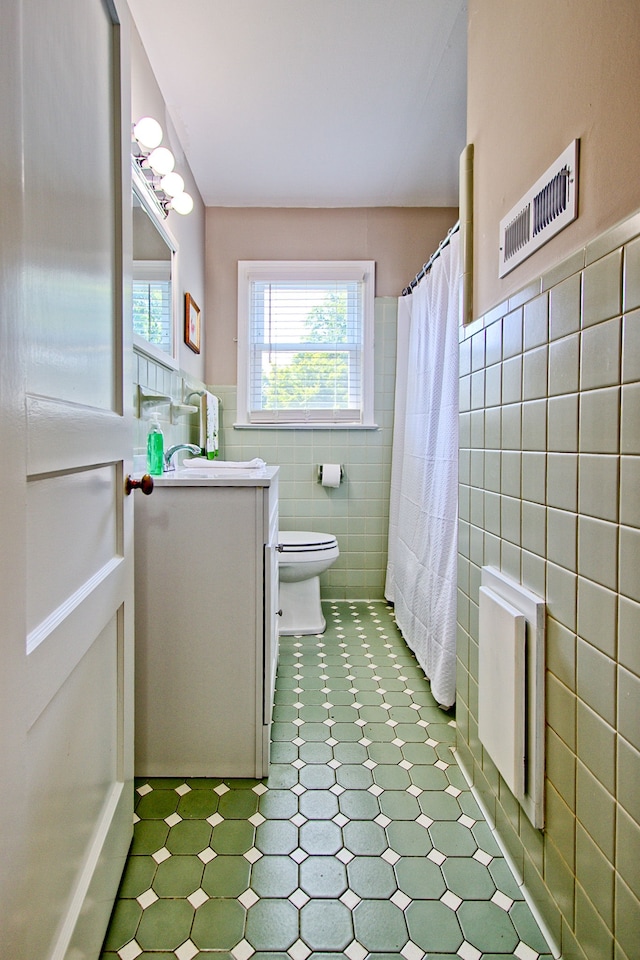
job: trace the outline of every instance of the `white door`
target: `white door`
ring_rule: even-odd
[[[3,622],[0,645],[0,760],[7,812],[1,819],[0,878],[0,957],[18,960],[97,958],[132,831],[132,497],[124,497],[124,484],[132,450],[128,259],[130,250],[129,103],[126,24],[119,28],[117,7],[107,0],[9,0],[3,4],[0,58],[2,62],[3,202],[1,242],[0,454]]]

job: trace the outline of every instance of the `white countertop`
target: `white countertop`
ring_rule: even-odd
[[[181,468],[153,477],[154,486],[163,487],[190,486],[233,487],[269,487],[277,475],[279,466],[267,466],[263,468],[255,469],[203,467],[202,469],[192,468]]]

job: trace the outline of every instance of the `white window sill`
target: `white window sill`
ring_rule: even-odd
[[[298,423],[251,423],[239,422],[233,424],[234,429],[279,430],[285,430],[289,429],[298,430],[335,430],[376,431],[380,429],[379,425],[375,424],[356,424],[324,422],[306,423],[302,422]]]

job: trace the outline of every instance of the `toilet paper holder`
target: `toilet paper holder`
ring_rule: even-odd
[[[319,464],[317,467],[317,482],[322,485],[323,477],[323,464]],[[345,470],[343,465],[340,465],[340,483],[342,483],[345,478]]]

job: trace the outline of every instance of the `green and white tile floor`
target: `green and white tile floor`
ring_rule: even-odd
[[[215,953],[222,960],[329,960],[329,955],[365,960],[458,958],[476,960],[513,956],[521,960],[551,960],[548,947],[451,753],[456,723],[437,707],[421,669],[400,636],[385,602],[343,602],[325,604],[328,627],[324,636],[282,638],[274,717],[271,773],[267,781],[203,779],[138,781],[134,839],[103,950],[102,960],[146,958],[189,960]]]

